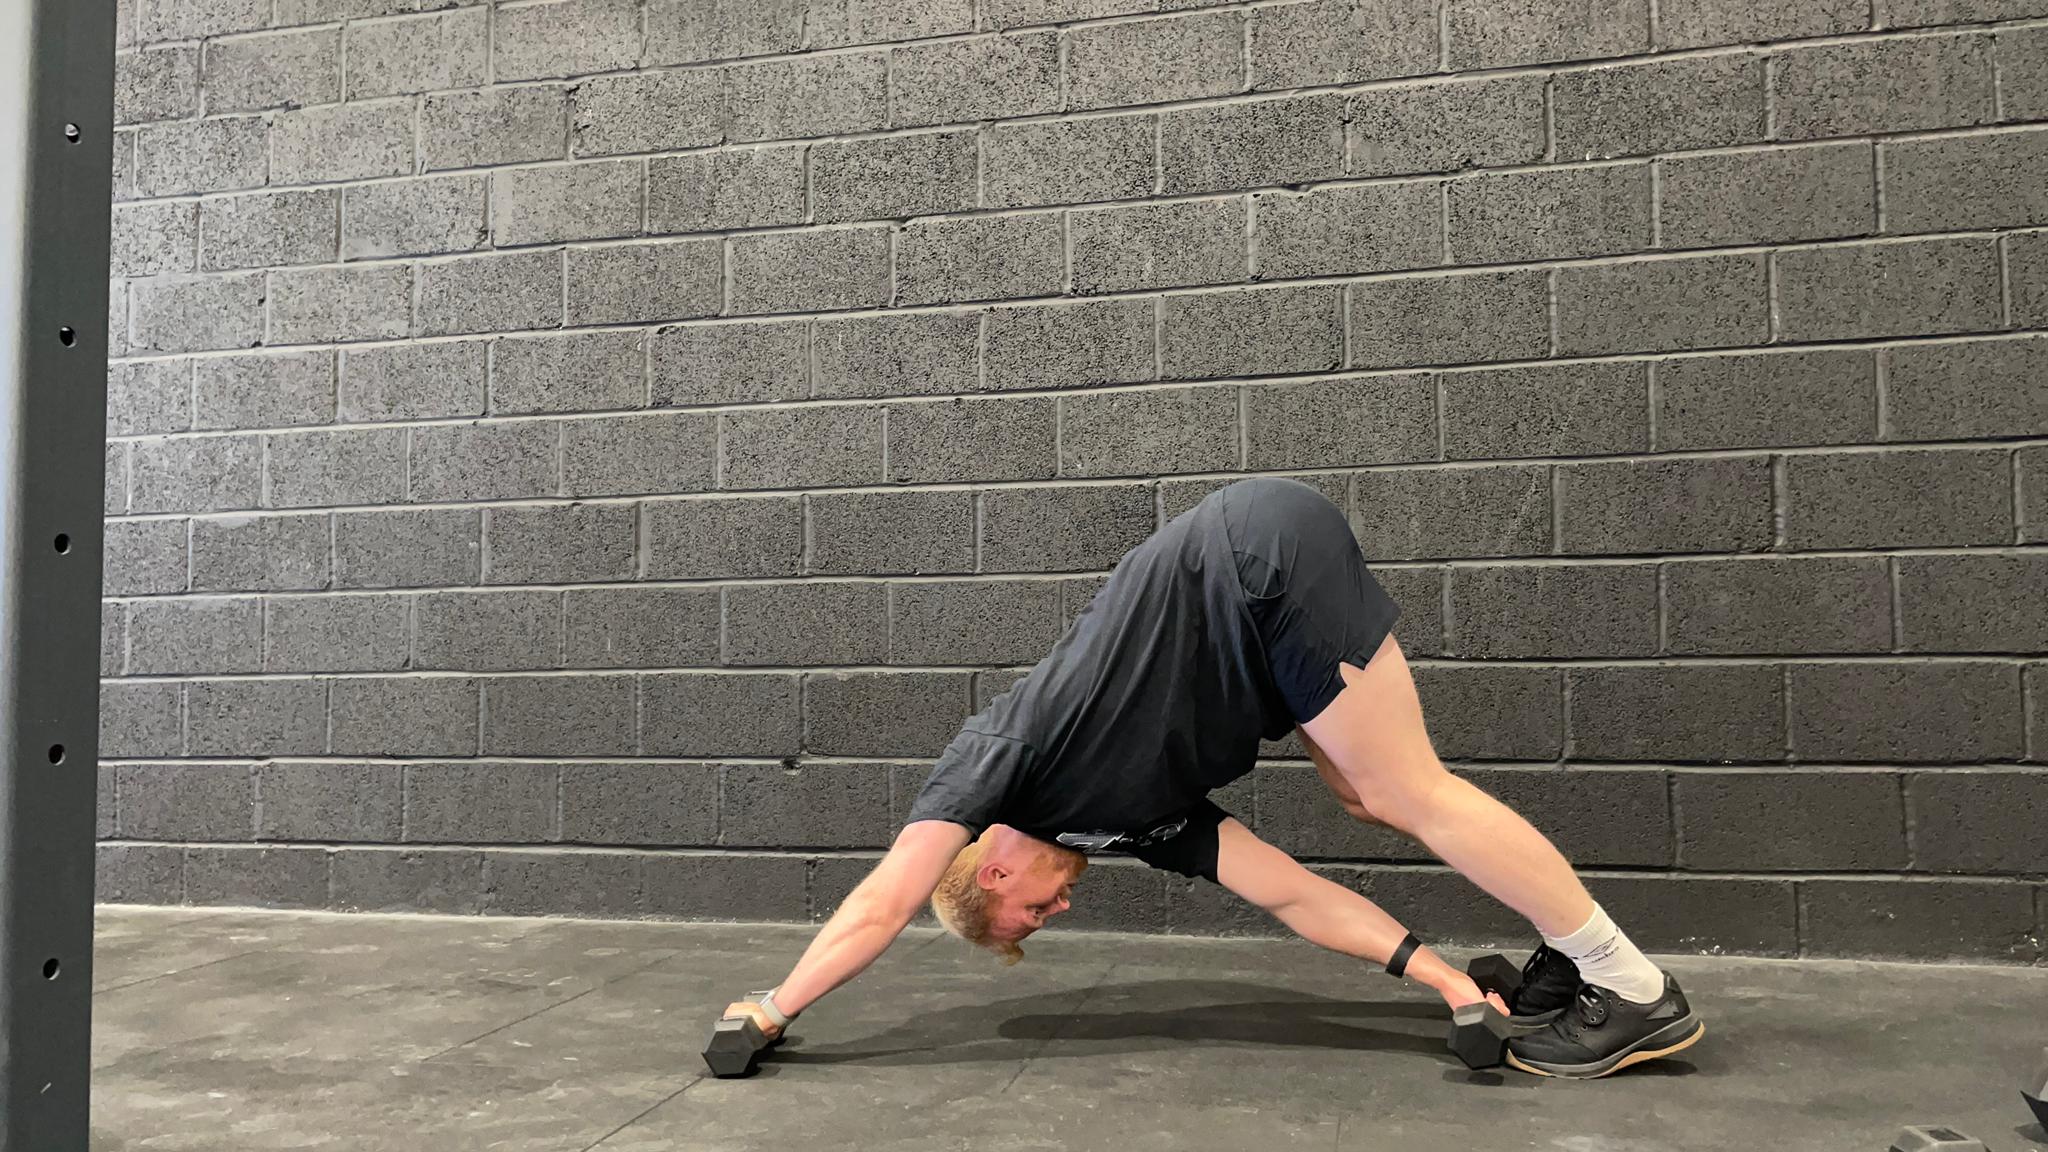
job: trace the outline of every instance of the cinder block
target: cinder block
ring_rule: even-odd
[[[1143,484],[1098,485],[993,489],[982,493],[981,564],[983,572],[1072,572],[1105,571],[1154,532],[1156,522],[1151,491]]]
[[[2010,292],[2010,317],[2015,325],[2034,327],[2048,326],[2048,235],[2034,233],[2008,234],[2004,241],[2008,270],[2007,274]]]
[[[2018,874],[2038,871],[2035,830],[2043,781],[2038,771],[1960,770],[1909,775],[1906,779],[1906,799],[1912,818],[1912,864],[1918,870],[1942,872]]]
[[[506,339],[493,343],[489,410],[494,414],[564,413],[644,408],[648,392],[641,332],[607,331]]]
[[[2024,543],[2048,542],[2048,448],[2022,449],[2015,453],[2015,470],[2019,481],[2017,517],[2020,541]]]
[[[1792,48],[1775,55],[1771,82],[1775,139],[1793,140],[1987,124],[1995,118],[1990,37],[1980,34],[1866,40],[1840,44]]]
[[[511,422],[434,426],[412,429],[411,498],[424,501],[512,499],[553,494],[557,483],[558,428],[552,422]]]
[[[994,390],[1037,390],[1140,382],[1155,379],[1155,307],[1150,300],[1121,299],[1077,303],[994,308],[988,312],[984,363],[987,388]]]
[[[1717,0],[1661,0],[1658,18],[1659,47],[1677,49],[1835,35],[1863,31],[1870,27],[1870,6],[1862,0],[1826,0],[1794,6],[1761,6]]]
[[[1460,263],[1505,263],[1626,253],[1651,247],[1651,178],[1648,164],[1626,164],[1490,175],[1451,181],[1448,186],[1449,245],[1453,260]]]
[[[901,583],[892,587],[889,663],[928,666],[945,665],[1032,664],[1047,655],[1062,631],[1059,582],[1035,581]]]
[[[973,392],[980,389],[980,314],[941,312],[878,315],[818,321],[812,329],[813,395],[824,397],[856,396],[863,397]]]
[[[1972,230],[2005,225],[2020,226],[2048,224],[2048,130],[1982,136],[1887,142],[1882,149],[1885,184],[1886,229],[1893,232]]]
[[[808,862],[802,856],[749,853],[736,855],[714,854],[667,854],[644,856],[645,907],[649,915],[663,918],[801,922],[808,919],[806,882]]]
[[[1485,947],[1525,940],[1529,926],[1510,910],[1487,898],[1482,891],[1457,873],[1437,868],[1399,868],[1352,864],[1322,864],[1311,868],[1318,874],[1362,893],[1403,923],[1430,925],[1433,940]]]
[[[477,86],[486,83],[489,73],[488,9],[460,8],[444,12],[348,24],[344,30],[347,61],[346,98],[352,101],[392,95]]]
[[[1212,494],[1243,480],[1252,478],[1238,476],[1185,479],[1163,478],[1157,484],[1162,526],[1195,507]],[[1322,473],[1290,475],[1284,478],[1313,488],[1341,510],[1349,508],[1350,475],[1339,472]]]
[[[404,841],[411,843],[544,843],[557,839],[561,765],[552,764],[467,762],[405,765]]]
[[[426,336],[560,327],[563,317],[564,256],[560,251],[543,251],[475,256],[419,265],[418,311],[419,335]]]
[[[212,436],[135,442],[129,464],[129,511],[138,513],[251,509],[258,504],[263,482],[263,438],[252,436]]]
[[[128,675],[257,673],[261,664],[261,617],[258,599],[251,597],[190,600],[137,601],[128,607]]]
[[[414,601],[414,668],[425,670],[495,671],[553,669],[560,664],[562,593],[547,591],[507,591],[503,592],[449,592],[424,594]]]
[[[1349,274],[1428,267],[1443,263],[1444,233],[1440,187],[1434,183],[1406,182],[1322,190],[1305,195],[1262,194],[1255,197],[1254,275],[1262,279]]]
[[[1021,216],[988,216],[914,223],[901,230],[896,241],[896,303],[903,305],[948,303],[1060,294],[1065,280],[1065,242],[1061,216],[1055,212]]]
[[[2023,964],[2036,962],[2042,953],[2029,885],[1983,880],[1834,880],[1800,880],[1801,944],[1803,953],[1822,956],[1889,957],[1917,960],[1971,959]]]
[[[1700,762],[1777,762],[1785,756],[1786,741],[1781,669],[1771,665],[1678,665],[1573,668],[1566,671],[1568,758],[1592,760]]]
[[[637,754],[635,677],[630,675],[580,675],[489,678],[483,682],[482,754],[523,757],[550,756],[588,757]]]
[[[399,339],[412,334],[413,296],[413,270],[403,264],[279,270],[269,274],[269,344],[286,344]]]
[[[1464,769],[1460,774],[1531,821],[1578,867],[1609,865],[1670,867],[1672,860],[1672,814],[1666,773],[1661,770],[1573,768]]]
[[[210,763],[123,764],[116,771],[119,802],[118,824],[125,838],[145,840],[216,841],[252,838],[254,823],[254,770],[250,765]]]
[[[976,0],[918,0],[883,2],[872,0],[831,0],[823,5],[814,5],[806,21],[806,36],[812,46],[831,47],[872,44],[960,34],[975,30]]]
[[[1647,450],[1650,444],[1647,367],[1637,362],[1444,373],[1441,377],[1445,454],[1451,459],[1622,454]]]
[[[178,757],[184,754],[183,686],[176,682],[129,682],[103,684],[100,689],[100,708],[98,726],[98,754],[102,760],[156,757]],[[111,825],[118,823],[110,806],[103,805],[100,815]],[[110,771],[103,767],[100,771],[104,777]]]
[[[377,422],[481,415],[484,409],[487,341],[395,345],[352,349],[342,352],[337,398],[338,418],[345,422]]]
[[[104,525],[102,593],[108,596],[155,595],[188,590],[188,522],[183,519],[109,521]]]
[[[1182,878],[1121,856],[1096,857],[1075,889],[1080,896],[1069,911],[1060,915],[1059,926],[1076,930],[1164,932],[1168,926],[1168,889],[1182,884]]]
[[[1362,368],[1395,367],[1542,358],[1550,352],[1550,275],[1541,270],[1370,281],[1349,286],[1350,365]]]
[[[198,205],[190,201],[117,206],[112,211],[110,246],[110,274],[119,277],[147,277],[175,273],[191,273],[197,269]]]
[[[907,45],[895,50],[889,83],[889,111],[893,125],[907,127],[1028,117],[1059,111],[1059,36],[1049,32]]]
[[[409,97],[382,101],[320,106],[271,115],[269,181],[279,184],[323,183],[411,175],[415,167],[415,101]]]
[[[100,673],[103,678],[122,674],[125,669],[127,642],[127,627],[125,606],[117,602],[103,601],[101,611]]]
[[[1014,669],[1006,670],[993,670],[985,669],[975,673],[973,706],[976,715],[983,714],[995,699],[1006,694],[1027,676],[1027,670]],[[1068,582],[1055,582],[1055,592],[1060,591],[1060,585]]]
[[[887,113],[887,52],[863,52],[815,56],[793,60],[732,66],[719,71],[718,80],[726,94],[727,138],[731,141],[785,140],[878,130],[885,126]]]
[[[1611,874],[1587,878],[1590,891],[1618,921],[1628,924],[1631,938],[1642,947],[1663,952],[1792,956],[1800,954],[1799,923],[1794,883],[1787,880],[1750,880],[1662,875]]]
[[[724,767],[720,809],[719,843],[729,846],[844,848],[886,848],[895,830],[889,807],[889,765],[829,763],[795,767],[733,764]]]
[[[653,402],[656,406],[766,402],[807,397],[810,389],[809,325],[802,321],[726,324],[658,329],[654,336],[651,351]]]
[[[1265,764],[1252,778],[1256,781],[1256,813],[1259,837],[1296,857],[1419,861],[1431,859],[1424,847],[1387,826],[1357,820],[1343,810],[1331,790],[1311,766],[1297,764]],[[1252,814],[1236,813],[1242,822]]]
[[[1668,248],[1710,247],[1869,235],[1876,231],[1874,166],[1869,144],[1847,143],[1795,148],[1673,157],[1660,160],[1659,219],[1661,244]]]
[[[1690,655],[1888,652],[1892,647],[1891,583],[1884,560],[1873,558],[1765,558],[1677,563],[1663,565],[1669,652]]]
[[[811,147],[809,158],[813,218],[819,223],[900,218],[973,209],[978,201],[978,132],[950,131],[821,143]]]
[[[853,228],[821,229],[796,232],[740,235],[730,239],[730,313],[737,315],[878,307],[890,302],[890,231],[885,225]]]
[[[643,906],[641,891],[642,858],[639,854],[487,850],[483,855],[482,910],[485,915],[535,916],[560,914],[567,910],[586,916],[629,917],[639,915]]]
[[[434,913],[450,915],[477,915],[481,910],[482,852],[460,850],[404,850],[352,847],[337,850],[331,854],[331,904],[336,910],[375,913]]]
[[[1341,290],[1319,286],[1166,297],[1162,303],[1159,329],[1161,377],[1171,380],[1331,371],[1341,364],[1344,322]]]
[[[1561,161],[1639,155],[1690,149],[1723,147],[1765,139],[1763,57],[1744,54],[1682,59],[1634,65],[1559,72],[1554,78],[1553,97],[1557,156]]]
[[[1892,28],[1961,23],[1975,23],[2024,18],[2041,15],[2038,0],[1878,0],[1876,5],[1879,27]]]
[[[807,488],[878,483],[882,477],[882,408],[845,405],[780,411],[768,409],[723,412],[723,488]]]
[[[703,232],[803,223],[807,214],[806,149],[795,145],[724,150],[654,158],[648,161],[647,230],[654,234]]]
[[[1055,403],[1052,399],[973,400],[956,398],[943,401],[890,405],[887,421],[889,480],[902,483],[1048,479],[1056,474],[1055,439]]]
[[[2021,669],[2009,664],[1965,662],[1919,663],[1792,664],[1789,679],[1793,755],[1805,761],[1966,762],[2019,759],[2024,748]]]
[[[803,547],[802,505],[799,497],[721,498],[650,502],[644,506],[648,553],[646,579],[736,578],[798,575]]]
[[[254,757],[318,755],[326,750],[327,684],[319,679],[193,681],[186,686],[187,752],[191,755]]]
[[[264,479],[267,507],[279,508],[400,503],[406,496],[405,430],[394,429],[276,434],[263,437],[266,474]]]
[[[561,841],[570,844],[676,846],[712,845],[718,840],[720,768],[712,765],[644,763],[573,763],[561,765]]]
[[[804,0],[650,0],[646,13],[648,38],[644,60],[647,65],[685,63],[794,52],[804,46],[805,19],[811,4]]]
[[[809,861],[808,890],[812,922],[823,922],[832,916],[851,892],[876,866],[878,857],[870,855],[834,855],[815,858]],[[912,922],[925,927],[934,922],[929,910],[922,910]]]
[[[258,788],[262,798],[256,832],[258,839],[289,841],[393,842],[398,839],[402,824],[400,768],[396,765],[337,762],[264,764],[257,768]]]
[[[200,358],[192,363],[192,427],[199,429],[263,428],[333,422],[336,414],[336,357],[333,351]]]
[[[95,850],[95,902],[173,905],[184,903],[184,864],[186,849],[179,845],[98,844]]]
[[[1443,655],[1445,638],[1445,620],[1443,614],[1443,584],[1447,570],[1433,567],[1393,567],[1375,564],[1370,572],[1402,611],[1393,633],[1407,657]]]
[[[668,413],[568,421],[562,424],[563,492],[570,497],[652,493],[671,494],[710,490],[714,485],[716,420],[710,413]]]
[[[1343,98],[1332,94],[1167,111],[1160,115],[1160,159],[1163,190],[1169,194],[1299,184],[1338,177],[1344,172],[1345,128]]]
[[[1397,0],[1391,4],[1361,0],[1316,0],[1306,4],[1255,9],[1250,38],[1251,87],[1265,90],[1356,82],[1436,72],[1439,60],[1438,6],[1430,0]]]
[[[191,531],[191,578],[194,591],[261,591],[319,589],[327,586],[330,542],[329,517],[323,515],[243,516],[194,519]]]
[[[1353,176],[1378,176],[1463,170],[1535,162],[1545,158],[1547,141],[1544,83],[1541,77],[1519,76],[1428,83],[1394,88],[1380,88],[1352,95],[1349,113],[1350,169]]]
[[[491,227],[493,243],[500,247],[631,236],[641,231],[643,167],[639,160],[607,161],[529,168],[514,168],[491,175]]]
[[[387,677],[345,677],[332,679],[330,701],[331,751],[338,755],[390,757],[467,756],[478,751],[479,683],[474,678],[438,676],[391,676]]]
[[[1552,549],[1549,469],[1537,466],[1489,466],[1362,472],[1355,479],[1353,526],[1368,561],[1485,556],[1548,555]]]
[[[1554,760],[1563,753],[1564,727],[1562,673],[1558,669],[1529,666],[1468,664],[1423,664],[1412,669],[1426,724],[1438,755],[1453,760]]]
[[[364,259],[467,251],[483,246],[489,234],[485,226],[486,180],[483,176],[460,175],[373,183],[343,189],[341,253],[343,259]]]
[[[685,667],[716,664],[719,655],[721,620],[720,592],[716,589],[678,588],[611,588],[607,589],[571,589],[565,593],[564,622],[564,666],[574,668]]]
[[[162,49],[118,53],[115,58],[115,124],[132,124],[152,121],[185,119],[197,113],[199,97],[199,46],[181,45]]]
[[[567,254],[567,321],[569,325],[638,323],[711,316],[722,310],[724,297],[723,246],[716,241],[686,241],[616,247],[570,249]]]
[[[107,347],[109,356],[126,356],[130,351],[128,338],[129,326],[128,286],[118,282],[110,285],[109,306],[107,329]]]
[[[1228,386],[1083,393],[1061,397],[1060,473],[1069,477],[1149,476],[1162,473],[1230,470],[1239,464],[1240,434],[1238,389]]]
[[[642,0],[559,0],[555,2],[520,6],[497,12],[493,28],[492,61],[494,79],[498,82],[569,76],[631,68],[640,63],[642,40]]]
[[[1787,545],[1796,548],[1943,546],[2008,543],[2012,538],[2011,477],[2006,453],[1993,450],[1923,450],[1795,456],[1786,458],[1787,494],[1784,529]]]
[[[321,847],[271,847],[209,846],[186,849],[184,899],[191,906],[222,905],[240,907],[325,908],[329,900],[331,851]]]
[[[1069,218],[1075,291],[1087,294],[1190,285],[1240,283],[1248,279],[1246,205],[1242,199],[1149,204],[1072,213]]]
[[[1887,351],[1887,432],[1891,438],[1933,440],[1989,438],[2048,433],[2048,390],[2037,383],[2048,379],[2048,338],[1900,346]]]
[[[909,491],[897,492],[822,494],[807,496],[809,545],[806,572],[813,574],[916,574],[973,572],[975,564],[975,496],[969,491]]]
[[[133,8],[131,34],[135,42],[145,44],[171,40],[190,40],[269,27],[273,24],[271,6],[262,0],[227,0],[218,3],[211,0],[142,0]],[[288,4],[306,4],[313,0],[287,0]]]
[[[1090,604],[1107,582],[1108,576],[1086,576],[1061,580],[1063,626],[1071,628],[1075,620]]]
[[[1451,570],[1449,581],[1449,650],[1457,656],[1481,658],[1639,657],[1657,654],[1659,647],[1659,600],[1657,566],[1649,564],[1601,565],[1505,565]]]
[[[860,672],[852,673],[814,673],[804,677],[805,749],[812,753],[843,756],[936,756],[953,737],[967,718],[970,699],[970,675],[965,672]]]
[[[1759,254],[1631,261],[1602,266],[1572,266],[1556,270],[1557,351],[1561,356],[1712,348],[1763,343],[1768,337],[1771,320],[1764,258]]]
[[[719,70],[689,70],[593,77],[576,84],[569,121],[573,154],[582,157],[706,147],[726,142],[726,94]]]
[[[1758,551],[1772,546],[1774,535],[1771,461],[1765,455],[1721,458],[1630,461],[1560,465],[1556,477],[1561,552],[1577,554],[1625,554],[1716,551]]]
[[[803,743],[798,676],[768,673],[691,672],[642,676],[641,741],[643,755],[716,756],[783,756],[796,754]]]
[[[480,566],[480,511],[472,509],[407,509],[386,511],[334,513],[334,585],[338,588],[408,587],[476,584]]]
[[[1244,386],[1243,391],[1247,469],[1272,470],[1427,460],[1437,456],[1435,380],[1421,375],[1393,375]]]
[[[333,103],[341,98],[341,32],[339,28],[318,28],[240,36],[207,41],[204,46],[203,85],[208,113],[258,110]]]
[[[1449,0],[1445,18],[1448,65],[1456,71],[1558,61],[1635,55],[1649,50],[1648,0],[1625,0],[1619,4],[1597,0],[1567,0],[1561,3],[1547,3],[1542,0]]]
[[[1004,29],[1027,25],[1048,24],[1110,16],[1156,12],[1162,8],[1161,0],[990,0],[984,7],[983,24],[991,28]],[[1165,7],[1176,9],[1196,6],[1184,0],[1176,0]]]
[[[1154,187],[1156,121],[1153,116],[1118,116],[992,125],[982,134],[984,206],[1006,208],[1130,199],[1149,195]]]
[[[268,136],[264,117],[246,116],[168,123],[143,127],[133,134],[135,151],[132,175],[135,196],[154,197],[235,190],[262,186],[268,178],[283,182],[304,175],[291,167],[292,153],[287,150],[273,171],[266,148]]]
[[[265,281],[262,273],[167,278],[137,281],[130,285],[130,350],[136,352],[181,352],[255,347],[263,344]]]
[[[1244,90],[1246,77],[1243,57],[1244,17],[1235,11],[1128,23],[1091,26],[1069,30],[1065,36],[1067,109],[1073,110],[1156,103],[1226,95]]]
[[[1780,339],[1822,340],[1953,333],[1998,329],[2002,322],[1997,250],[1993,241],[1962,239],[1866,245],[1777,253],[1777,326]]]
[[[879,582],[833,583],[738,585],[725,588],[724,663],[731,665],[875,665],[886,661],[886,588]]]
[[[636,508],[628,504],[574,504],[527,507],[500,507],[484,510],[484,582],[495,584],[552,584],[614,581],[633,578],[637,567]]]
[[[1652,367],[1657,391],[1656,448],[1667,450],[1841,444],[1875,439],[1876,356],[1861,350],[1825,351],[1687,358],[1659,361]]]
[[[420,168],[425,171],[561,159],[568,155],[567,95],[563,89],[549,86],[523,86],[427,95],[419,111]]]
[[[276,23],[282,27],[346,19],[379,17],[414,11],[423,6],[419,0],[276,0]],[[445,4],[448,0],[431,0],[428,7]]]
[[[2038,594],[2048,576],[2048,557],[2033,553],[2006,555],[1901,556],[1898,560],[1902,650],[1913,652],[2009,652],[2026,655],[2048,650],[2048,612]]]
[[[265,671],[276,672],[392,671],[406,667],[410,649],[410,604],[404,596],[363,596],[267,598],[265,608]]]
[[[2048,32],[2037,27],[2001,29],[1995,37],[1999,107],[2007,119],[2029,121],[2048,118]]]

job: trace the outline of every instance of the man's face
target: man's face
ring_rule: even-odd
[[[990,934],[1001,940],[1017,943],[1045,925],[1049,918],[1070,908],[1072,876],[1066,864],[1049,859],[1042,859],[1028,868],[996,879],[990,890],[994,907]]]

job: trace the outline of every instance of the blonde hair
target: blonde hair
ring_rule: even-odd
[[[994,912],[988,891],[979,884],[977,877],[992,828],[961,849],[942,876],[930,899],[933,911],[944,928],[961,939],[994,953],[1005,966],[1016,965],[1023,957],[1023,950],[1017,942],[992,937]],[[1077,879],[1089,863],[1084,855],[1061,846],[1046,844],[1047,857],[1033,866],[1064,869]]]

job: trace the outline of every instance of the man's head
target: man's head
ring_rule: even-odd
[[[1078,852],[1037,839],[1004,825],[993,825],[960,851],[933,893],[932,906],[941,923],[955,935],[998,954],[1009,965],[1023,958],[1019,942],[1069,906],[1071,886],[1087,868],[1087,858]]]

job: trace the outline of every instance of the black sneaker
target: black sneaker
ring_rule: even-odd
[[[1564,954],[1543,943],[1531,955],[1522,970],[1520,983],[1514,995],[1508,999],[1512,1025],[1519,1032],[1537,1031],[1552,1024],[1572,1001],[1583,982],[1575,963]]]
[[[1591,984],[1582,985],[1575,998],[1549,1028],[1509,1040],[1507,1062],[1514,1067],[1534,1074],[1567,1078],[1599,1078],[1632,1064],[1672,1055],[1696,1043],[1704,1034],[1704,1024],[1693,1012],[1675,980],[1666,973],[1664,994],[1652,1004],[1631,1003],[1610,990]]]

